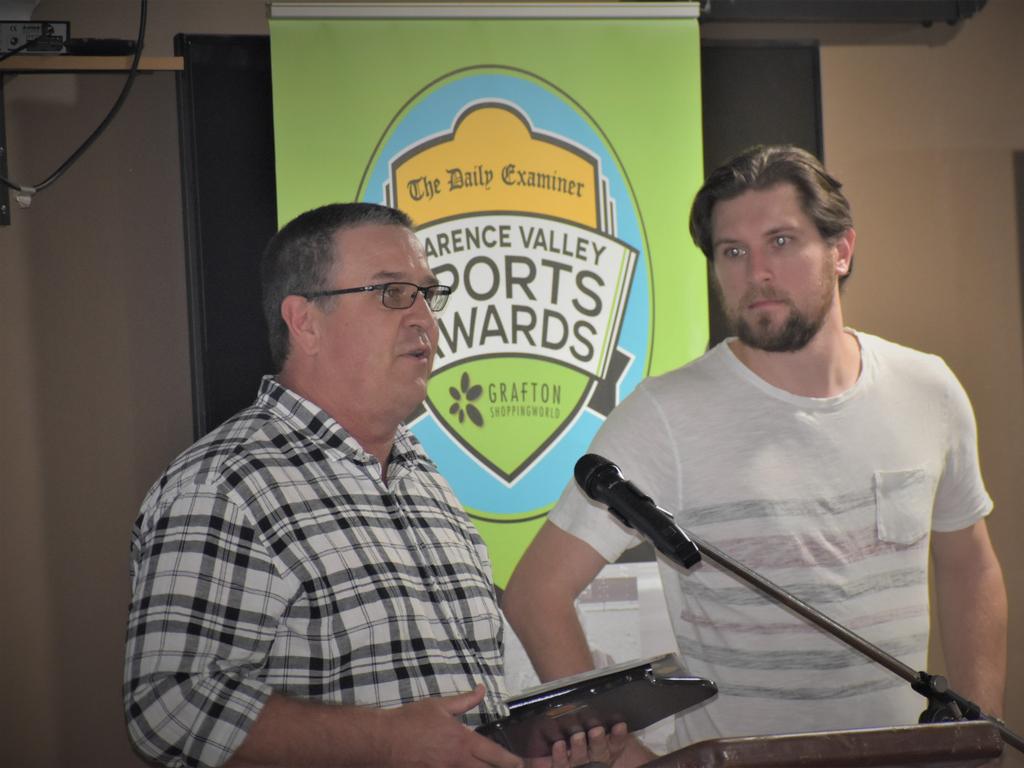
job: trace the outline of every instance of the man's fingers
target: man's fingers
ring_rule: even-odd
[[[454,716],[458,716],[468,711],[478,705],[484,698],[485,690],[483,684],[478,684],[472,691],[438,698],[444,711]]]
[[[570,764],[569,757],[569,747],[565,741],[559,740],[552,745],[551,759],[551,768],[569,768]]]
[[[612,763],[621,756],[630,740],[630,735],[628,727],[626,723],[617,723],[611,729],[608,740],[609,758],[607,762]]]
[[[603,727],[597,726],[586,733],[590,761],[610,764],[613,758],[610,741]]]
[[[506,750],[496,743],[485,737],[475,734],[476,737],[473,742],[473,747],[471,751],[473,757],[487,765],[496,768],[524,768],[524,763],[522,759]]]
[[[551,746],[550,757],[534,759],[526,763],[531,768],[575,768],[592,763],[611,765],[621,756],[626,746],[632,738],[625,723],[618,723],[608,732],[601,726],[597,726],[585,732],[581,731],[571,735],[567,740],[554,742]]]
[[[588,737],[586,732],[580,731],[572,735],[569,742],[570,762],[570,766],[582,766],[592,761],[590,757],[590,751],[588,747]]]

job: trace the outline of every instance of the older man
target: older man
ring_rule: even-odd
[[[423,401],[437,342],[436,312],[442,309],[451,289],[438,285],[405,214],[371,204],[338,204],[306,212],[287,225],[271,240],[262,262],[264,307],[277,374],[263,379],[257,401],[209,434],[175,460],[145,499],[132,535],[132,587],[125,670],[125,704],[130,736],[142,754],[169,765],[411,765],[518,766],[521,761],[469,727],[504,715],[501,628],[485,547],[446,483],[402,421]],[[603,734],[596,734],[595,756],[608,755]],[[585,741],[574,745],[574,763],[587,754]],[[570,759],[563,742],[553,758],[564,764]]]

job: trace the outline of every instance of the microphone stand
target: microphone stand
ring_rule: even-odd
[[[922,724],[966,720],[986,720],[994,724],[1005,742],[1024,754],[1024,739],[1009,729],[1000,718],[983,713],[978,705],[953,691],[943,676],[930,674],[924,671],[918,672],[780,587],[713,546],[684,530],[679,529],[696,547],[698,555],[686,557],[660,550],[678,564],[688,569],[704,555],[722,568],[730,572],[779,603],[783,604],[802,617],[907,681],[915,691],[926,697],[929,703],[919,720]]]

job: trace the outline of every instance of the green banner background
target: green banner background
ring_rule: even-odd
[[[274,113],[279,223],[324,203],[356,199],[366,167],[393,120],[413,96],[436,79],[461,68],[485,65],[524,68],[571,96],[603,132],[627,176],[645,233],[653,296],[647,375],[662,373],[700,355],[706,347],[708,333],[705,260],[690,240],[687,229],[688,208],[703,176],[699,79],[699,40],[696,20],[690,19],[339,19],[301,20],[271,19]],[[493,553],[496,583],[503,586],[523,546],[542,521],[536,519],[513,537],[517,541],[507,556],[500,554],[502,537],[510,537],[512,525],[477,521]],[[571,474],[571,466],[552,481],[552,503]],[[457,478],[448,477],[459,494]]]

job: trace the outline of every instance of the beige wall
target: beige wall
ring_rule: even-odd
[[[143,765],[132,753],[124,732],[120,687],[127,587],[128,532],[143,494],[173,456],[192,441],[181,202],[174,79],[170,72],[140,75],[122,112],[91,150],[27,210],[13,209],[11,226],[0,228],[0,591],[0,764],[14,768],[117,768]],[[5,78],[10,175],[33,184],[47,176],[94,128],[117,96],[124,75],[21,75]],[[183,31],[266,33],[263,1],[156,0],[150,4],[147,54],[171,55],[173,34]],[[139,4],[134,0],[79,0],[39,3],[34,19],[70,19],[76,37],[135,37]]]
[[[989,528],[1005,571],[1011,597],[1010,680],[1017,688],[1009,696],[1008,716],[1018,733],[1024,732],[1024,571],[1018,548],[1024,539],[1024,343],[1021,304],[1021,245],[1017,239],[1013,154],[1024,150],[1024,5],[1016,0],[989,0],[988,6],[950,42],[938,48],[828,46],[821,53],[826,161],[847,187],[859,226],[856,269],[845,304],[851,324],[942,355],[960,378],[972,398],[979,428],[979,445],[985,480],[996,505]]]
[[[0,599],[0,763],[21,768],[66,766],[116,768],[141,765],[127,746],[120,708],[121,655],[127,591],[127,534],[144,491],[174,454],[189,443],[191,430],[184,272],[173,75],[142,75],[120,117],[82,161],[0,231]],[[1012,611],[1011,650],[1024,644],[1024,563],[1013,555],[1016,542],[1024,541],[1022,447],[1024,428],[1024,350],[1011,152],[1024,150],[1024,2],[990,0],[985,10],[957,31],[797,29],[803,39],[823,35],[822,70],[826,156],[833,171],[846,182],[859,226],[857,272],[846,293],[850,324],[943,355],[968,387],[977,412],[986,480],[998,506],[991,525],[1008,577]],[[34,183],[43,177],[91,130],[117,94],[120,75],[22,75],[5,80],[11,175]],[[151,2],[148,53],[167,55],[175,32],[265,32],[263,0]],[[34,18],[70,19],[77,36],[132,37],[137,23],[136,0],[42,0]],[[1008,707],[1008,721],[1024,731],[1024,692],[1015,691]],[[1011,652],[1011,685],[1024,686],[1024,663]]]

